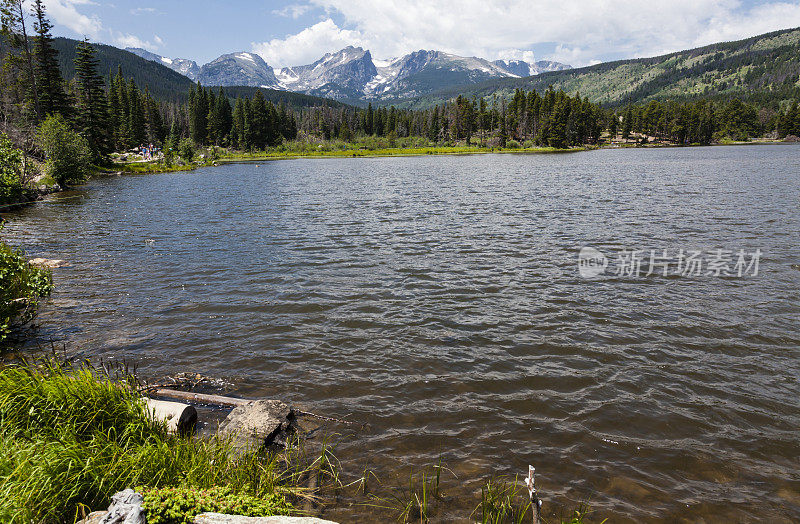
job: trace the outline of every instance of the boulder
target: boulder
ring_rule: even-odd
[[[108,511],[99,522],[101,524],[146,524],[146,518],[144,509],[142,508],[143,500],[143,496],[131,489],[127,489],[112,496],[112,504],[109,506]]]
[[[52,269],[53,268],[58,268],[68,266],[68,263],[63,260],[57,259],[34,258],[29,260],[29,264],[39,267]]]
[[[242,449],[251,449],[266,446],[284,446],[287,438],[295,429],[295,416],[293,408],[278,400],[259,400],[234,408],[220,426],[219,434],[223,436],[231,436],[237,448]]]
[[[258,517],[250,517],[212,513],[202,513],[193,519],[193,524],[336,524],[335,522],[312,517],[298,517],[280,516]]]

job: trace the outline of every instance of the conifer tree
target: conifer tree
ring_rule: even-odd
[[[198,144],[205,144],[207,140],[208,130],[208,126],[207,122],[209,109],[208,104],[208,97],[205,89],[198,82],[190,97],[189,116],[189,128],[191,138]]]
[[[35,17],[34,27],[36,34],[34,38],[35,78],[39,101],[39,112],[42,117],[52,114],[59,113],[63,115],[67,115],[69,107],[57,58],[59,53],[53,46],[53,39],[50,32],[52,25],[46,17],[44,4],[42,0],[34,0],[33,10]]]
[[[75,61],[76,77],[75,77],[77,105],[76,125],[88,142],[94,161],[102,161],[110,151],[108,106],[106,96],[103,88],[104,82],[97,70],[98,62],[95,56],[95,49],[85,40],[78,46]]]
[[[15,88],[25,93],[24,97],[29,105],[26,117],[32,117],[33,121],[38,122],[41,118],[33,55],[30,45],[26,21],[26,11],[23,0],[3,0],[0,4],[0,20],[2,24],[2,32],[0,39],[6,41],[11,48],[18,49],[20,54],[10,52],[6,58],[6,64],[18,74],[13,76],[16,81]]]

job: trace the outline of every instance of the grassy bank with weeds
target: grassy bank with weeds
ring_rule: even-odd
[[[0,523],[72,523],[93,511],[105,509],[115,493],[131,487],[144,495],[144,506],[149,524],[190,524],[197,514],[208,511],[254,516],[303,515],[307,509],[333,503],[344,521],[440,522],[457,509],[471,511],[471,521],[489,524],[532,522],[532,506],[525,487],[520,478],[495,477],[486,482],[479,498],[470,503],[471,496],[458,502],[443,492],[445,482],[456,477],[443,463],[411,473],[401,487],[384,486],[374,473],[366,469],[362,477],[346,483],[341,480],[341,469],[326,440],[311,453],[298,436],[283,450],[236,453],[232,442],[217,437],[179,436],[168,433],[164,424],[154,420],[147,412],[132,376],[122,373],[112,377],[88,367],[65,367],[51,360],[38,364],[27,363],[0,368]],[[588,521],[586,508],[556,522],[579,524]]]
[[[307,456],[301,445],[291,445],[284,451],[269,453],[262,451],[239,455],[232,453],[231,443],[217,438],[182,437],[168,434],[164,425],[149,417],[137,392],[126,382],[114,381],[90,369],[67,369],[49,363],[39,366],[6,367],[0,371],[0,521],[7,523],[57,523],[74,522],[78,516],[107,507],[113,494],[126,488],[140,486],[148,497],[154,523],[184,522],[184,515],[198,513],[208,507],[222,509],[250,508],[246,514],[298,514],[306,497],[309,472],[325,477],[331,461],[325,460],[326,449],[319,458]],[[185,493],[204,495],[187,503]],[[180,507],[181,519],[174,518],[174,507]]]

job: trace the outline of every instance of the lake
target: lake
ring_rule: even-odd
[[[335,452],[350,473],[360,475],[366,463],[384,478],[407,484],[409,466],[424,467],[441,459],[459,478],[444,481],[462,501],[440,520],[465,519],[476,506],[483,481],[491,475],[524,474],[533,463],[546,517],[557,517],[588,501],[600,521],[797,521],[800,517],[800,273],[800,175],[800,146],[774,146],[603,150],[565,154],[286,160],[226,165],[189,172],[104,178],[11,214],[2,235],[32,256],[65,259],[71,266],[54,270],[55,292],[40,314],[40,340],[55,340],[75,356],[135,363],[144,375],[155,378],[187,370],[230,381],[233,394],[284,399],[317,413],[370,423],[369,428],[343,440]],[[593,247],[600,274],[584,279],[579,268],[579,251]]]

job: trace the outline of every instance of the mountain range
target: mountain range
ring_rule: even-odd
[[[201,67],[193,60],[163,57],[140,48],[126,48],[131,52],[147,60],[159,63],[206,86],[255,86],[296,92],[342,100],[362,100],[405,99],[419,96],[450,87],[474,84],[493,79],[526,77],[552,71],[568,70],[571,66],[551,61],[526,62],[519,60],[502,60],[490,61],[476,57],[463,57],[439,51],[420,50],[397,58],[383,61],[374,59],[369,51],[358,47],[349,46],[335,53],[328,53],[311,64],[282,68],[277,72],[255,53],[245,52],[226,54]]]
[[[594,103],[616,106],[653,100],[728,99],[734,97],[761,105],[769,101],[781,102],[799,98],[800,92],[800,28],[792,28],[764,34],[736,41],[722,42],[701,47],[654,57],[622,60],[521,78],[499,78],[476,84],[449,87],[411,99],[397,101],[396,106],[410,108],[424,108],[450,99],[458,95],[470,97],[512,97],[516,89],[544,91],[550,87],[570,93],[579,93]]]

